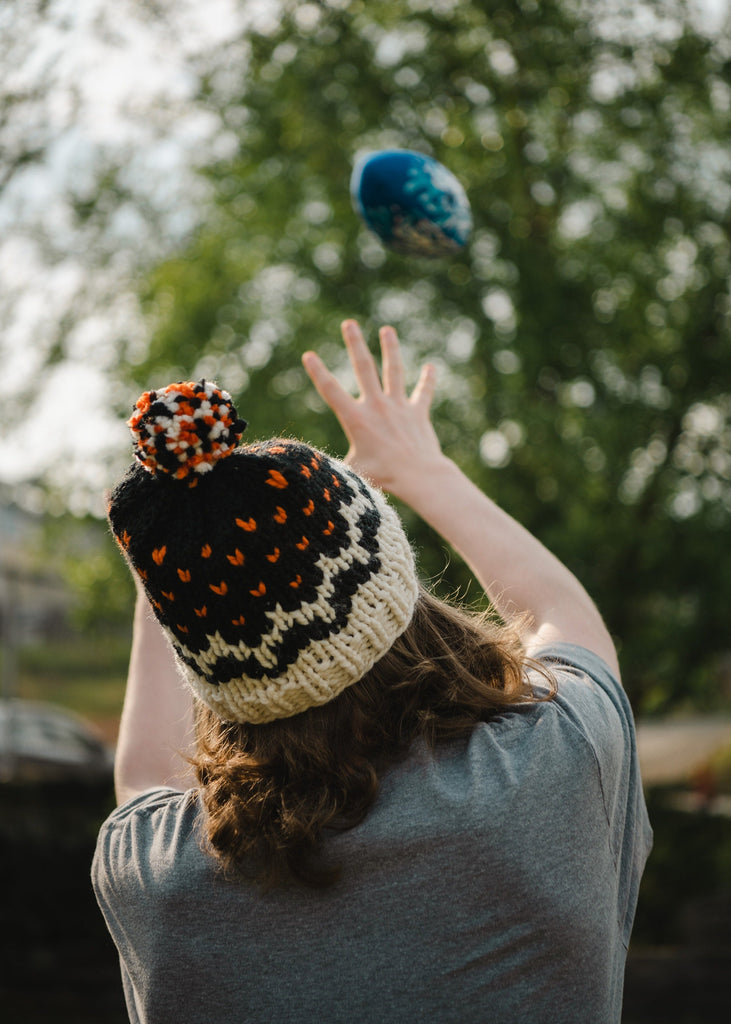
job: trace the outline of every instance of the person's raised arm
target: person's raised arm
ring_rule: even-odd
[[[530,533],[475,486],[442,451],[429,416],[434,387],[434,369],[427,363],[412,394],[407,396],[397,334],[391,327],[381,328],[382,379],[355,320],[343,323],[343,335],[361,393],[356,399],[347,392],[313,351],[304,354],[303,364],[319,394],[336,415],[351,446],[345,460],[356,471],[409,505],[465,559],[500,614],[507,618],[526,612],[532,617],[532,632],[527,638],[528,652],[556,639],[572,642],[594,651],[618,674],[616,650],[597,608],[575,576]]]
[[[178,675],[172,649],[155,618],[147,600],[142,592],[138,591],[134,620],[132,646],[126,691],[115,760],[115,789],[118,803],[122,803],[148,788],[163,786],[184,790],[195,784],[194,774],[184,755],[191,747],[193,735],[192,697]]]

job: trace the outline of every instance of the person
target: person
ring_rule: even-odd
[[[111,495],[108,521],[139,585],[128,683],[116,759],[117,808],[101,828],[92,870],[95,893],[119,953],[129,1019],[140,1024],[226,1022],[532,1022],[619,1022],[626,952],[651,834],[641,788],[631,708],[620,685],[616,649],[597,609],[576,577],[533,536],[476,487],[442,451],[429,414],[436,374],[427,364],[409,396],[396,332],[381,328],[382,377],[355,320],[342,328],[360,392],[353,398],[312,351],[302,361],[317,391],[339,419],[350,446],[343,463],[290,437],[239,445],[243,424],[225,391],[206,381],[177,384],[142,396],[130,421],[137,460]],[[411,546],[385,491],[411,507],[462,555],[490,599],[492,613],[480,616],[437,599],[419,583]]]

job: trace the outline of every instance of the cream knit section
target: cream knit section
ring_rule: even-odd
[[[416,603],[418,587],[413,555],[398,517],[381,493],[371,488],[369,496],[382,518],[376,535],[380,568],[353,595],[347,621],[340,630],[303,648],[296,659],[281,675],[256,679],[244,676],[216,685],[205,680],[220,658],[234,656],[243,662],[253,655],[264,669],[275,667],[277,646],[294,625],[307,624],[318,618],[330,624],[338,614],[329,601],[335,591],[334,579],[356,561],[366,565],[373,555],[361,545],[362,534],[357,522],[371,503],[358,492],[351,505],[342,505],[339,510],[348,523],[348,543],[335,558],[322,555],[316,564],[324,575],[315,601],[288,612],[279,605],[267,613],[273,625],[256,648],[227,644],[218,632],[208,637],[209,645],[206,651],[191,652],[168,632],[173,645],[184,657],[197,663],[198,673],[180,660],[180,671],[198,697],[227,721],[261,723],[297,714],[314,705],[326,703],[363,676],[388,649],[409,624]]]

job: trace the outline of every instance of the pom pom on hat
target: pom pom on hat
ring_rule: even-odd
[[[133,436],[135,456],[146,470],[154,475],[165,474],[181,479],[210,471],[217,461],[231,454],[248,424],[238,416],[229,393],[206,381],[173,383],[160,390],[146,391],[137,401],[134,412],[128,423]],[[193,487],[198,479],[194,477],[188,484]]]

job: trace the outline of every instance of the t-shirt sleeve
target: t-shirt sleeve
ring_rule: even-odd
[[[148,968],[161,955],[156,940],[160,933],[159,914],[166,904],[160,893],[175,892],[177,846],[182,837],[181,832],[190,829],[195,816],[195,790],[185,793],[165,787],[146,790],[119,806],[102,825],[98,838],[91,873],[93,889],[111,935],[119,952],[122,980],[130,1022],[135,1024],[147,1018],[143,1008],[148,995],[144,980],[155,973]]]
[[[612,853],[618,876],[618,912],[625,943],[629,942],[640,880],[652,843],[652,834],[642,789],[633,713],[627,696],[620,682],[604,661],[590,650],[572,644],[558,643],[541,648],[534,657],[556,677],[557,689],[556,702],[560,711],[591,745],[597,763]]]
[[[92,882],[97,899],[116,941],[115,926],[116,922],[115,907],[120,899],[124,899],[129,890],[141,891],[150,880],[150,874],[164,869],[166,861],[174,859],[175,834],[181,826],[180,808],[193,796],[164,786],[140,793],[115,809],[102,826],[97,841],[92,867]]]

